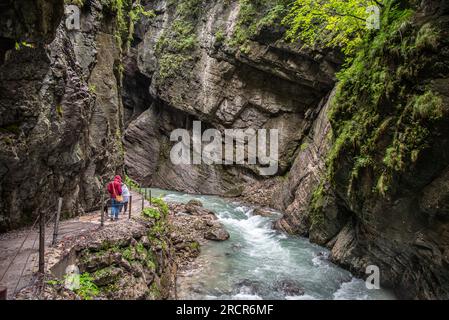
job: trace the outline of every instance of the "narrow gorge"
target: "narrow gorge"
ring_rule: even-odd
[[[310,41],[321,20],[314,21],[311,28],[303,20],[309,0],[0,0],[0,233],[31,226],[41,212],[53,212],[59,197],[63,199],[62,219],[71,219],[101,208],[106,184],[118,173],[136,190],[140,184],[168,203],[167,224],[173,223],[175,232],[168,227],[151,238],[152,223],[138,218],[127,227],[134,235],[123,243],[117,238],[106,247],[83,244],[92,255],[79,260],[85,271],[98,253],[106,254],[114,277],[140,278],[124,284],[120,294],[104,295],[109,299],[135,298],[234,299],[308,299],[449,299],[449,3],[443,0],[414,0],[354,1],[364,15],[366,5],[380,5],[379,28],[367,31],[349,30],[343,37],[341,29],[324,28],[318,39]],[[279,130],[277,173],[265,176],[263,164],[176,164],[172,162],[173,131],[182,129],[193,137],[196,123],[201,121],[201,134],[215,128],[224,136],[228,130]],[[180,239],[189,217],[202,220],[198,230],[212,229],[209,241],[200,244],[196,239]],[[379,267],[381,290],[367,290],[364,281],[368,265]],[[112,257],[132,248],[137,266]],[[181,268],[171,259],[180,252],[189,256],[189,264]],[[190,212],[186,203],[193,199],[201,207]],[[109,230],[98,234],[97,244],[109,237]],[[159,252],[153,263],[148,266],[145,260]],[[214,219],[201,210],[214,211]],[[130,290],[135,280],[140,289]],[[322,0],[323,8],[333,1]],[[177,293],[173,292],[178,272]],[[154,291],[153,282],[163,289]]]

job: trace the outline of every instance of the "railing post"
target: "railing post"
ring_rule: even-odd
[[[145,194],[141,193],[142,198],[141,201],[142,199],[141,203],[142,207],[142,212],[144,209],[144,199],[145,201],[144,195]]]
[[[152,193],[150,188],[149,193],[149,202],[151,206],[152,204]]]
[[[129,215],[129,219],[131,219],[132,213],[132,195],[130,195],[129,198],[128,209]]]
[[[104,203],[105,205],[104,197],[104,193],[102,190],[101,199],[101,208],[100,206],[101,214],[101,227],[105,226],[104,225],[104,213],[105,215],[104,208]],[[107,209],[107,206],[106,207]]]
[[[5,286],[0,286],[0,300],[7,300],[7,287]]]
[[[63,198],[61,197],[59,197],[58,202],[57,213],[55,221],[53,237],[52,245],[55,245],[56,243],[57,238],[59,229],[59,226],[60,216],[62,208],[62,204]]]
[[[146,187],[145,189],[145,199],[147,199],[148,193],[148,191]]]
[[[45,215],[42,211],[40,214],[39,221],[39,273],[44,274],[45,270],[45,261],[44,257],[45,251]]]

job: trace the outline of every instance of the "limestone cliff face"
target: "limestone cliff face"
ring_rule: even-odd
[[[0,27],[2,40],[0,47],[0,53],[1,63],[4,63],[5,53],[14,47],[16,42],[20,42],[25,41],[37,43],[49,43],[54,39],[57,26],[58,26],[64,13],[64,1],[60,0],[19,0],[15,1],[9,0],[0,1],[1,16]]]
[[[279,197],[272,197],[269,204],[284,211],[285,215],[275,224],[277,228],[293,234],[300,234],[304,236],[308,236],[312,223],[309,213],[309,206],[314,192],[319,185],[326,171],[326,166],[325,161],[332,143],[331,136],[331,126],[327,115],[329,111],[331,102],[335,91],[332,91],[321,103],[317,110],[318,114],[314,121],[310,130],[304,140],[301,148],[285,180],[279,183],[278,189]],[[329,206],[326,211],[326,215],[337,215],[338,210]],[[329,237],[333,236],[339,231],[338,226]]]
[[[128,126],[125,137],[126,156],[125,161],[128,173],[132,178],[154,186],[191,192],[214,194],[238,194],[242,184],[260,179],[258,168],[250,166],[175,166],[169,161],[168,154],[172,145],[169,140],[170,131],[177,128],[191,129],[193,120],[201,120],[204,129],[215,128],[222,130],[229,128],[248,129],[275,128],[280,130],[280,167],[277,175],[284,175],[292,164],[306,131],[313,120],[310,116],[320,101],[333,88],[335,71],[341,61],[330,52],[315,52],[284,43],[282,39],[283,30],[272,27],[263,27],[245,44],[249,51],[232,44],[238,24],[242,1],[197,1],[185,0],[174,3],[167,1],[146,1],[146,9],[153,9],[156,15],[136,27],[135,43],[126,67],[125,82],[145,82],[146,88],[140,88],[136,94],[128,93],[125,85],[125,106],[128,110],[132,121]],[[142,91],[149,95],[149,99],[142,99]],[[191,4],[195,10],[185,10]]]
[[[382,81],[386,84],[378,100],[371,103],[363,98],[364,92],[359,91],[347,82],[343,82],[336,103],[331,119],[337,138],[343,143],[334,147],[329,162],[333,188],[342,207],[349,215],[348,222],[335,239],[332,254],[334,260],[355,270],[363,269],[368,264],[377,264],[383,272],[383,284],[392,286],[401,297],[428,299],[447,299],[449,295],[449,235],[447,174],[449,162],[448,151],[449,77],[448,32],[449,7],[447,1],[420,1],[413,16],[401,30],[402,36],[393,33],[383,47],[384,53],[379,59],[380,65],[367,64],[367,71],[372,74],[373,87],[377,82],[375,74],[381,70],[394,70]],[[341,129],[348,116],[341,112],[350,96],[359,96],[353,103],[361,109],[353,112],[352,120],[360,119],[360,115],[370,110],[370,116],[360,123],[363,131],[372,126],[373,130],[362,134],[357,129],[353,133],[353,147],[350,147]],[[410,50],[395,56],[396,47],[407,44]],[[375,91],[368,90],[370,97],[376,97]],[[403,73],[404,67],[409,67],[410,73]],[[355,76],[360,82],[361,74]],[[405,6],[412,4],[406,1]]]
[[[344,75],[343,80],[339,83],[329,111],[330,121],[319,116],[311,136],[311,143],[301,151],[286,180],[279,188],[283,191],[281,207],[287,213],[277,226],[287,231],[309,236],[312,241],[331,248],[331,259],[363,277],[367,265],[376,265],[380,268],[382,285],[393,288],[400,298],[440,299],[449,297],[449,240],[447,176],[449,160],[447,152],[449,102],[448,89],[449,60],[448,51],[448,3],[443,1],[390,1],[385,9],[381,36],[372,40]],[[395,10],[412,10],[412,14],[404,21],[398,22],[394,16]],[[326,131],[331,134],[325,139]]]
[[[0,160],[0,231],[33,222],[40,210],[53,212],[58,197],[63,197],[63,212],[74,213],[89,209],[98,204],[102,185],[123,165],[123,154],[121,150],[122,111],[117,70],[120,59],[120,50],[114,37],[114,17],[104,11],[100,1],[86,1],[81,11],[81,30],[66,30],[64,14],[62,1],[2,1],[0,36],[3,50],[0,68],[0,145],[1,149]]]

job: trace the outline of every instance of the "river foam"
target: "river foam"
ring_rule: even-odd
[[[308,239],[287,235],[274,230],[272,226],[275,217],[265,217],[254,215],[252,208],[217,197],[211,196],[191,195],[175,192],[152,189],[153,196],[163,196],[166,201],[186,202],[192,199],[200,200],[206,208],[213,210],[231,235],[230,239],[224,242],[210,242],[202,247],[199,259],[204,266],[200,272],[193,272],[180,278],[178,282],[178,296],[182,299],[275,299],[298,300],[327,299],[394,299],[393,295],[385,290],[368,290],[363,280],[355,278],[352,274],[329,261],[329,250],[310,243]]]

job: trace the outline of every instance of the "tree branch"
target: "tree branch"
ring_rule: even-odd
[[[330,12],[331,15],[335,15],[343,17],[351,17],[362,21],[366,21],[366,19],[350,14],[341,14],[337,12]]]

